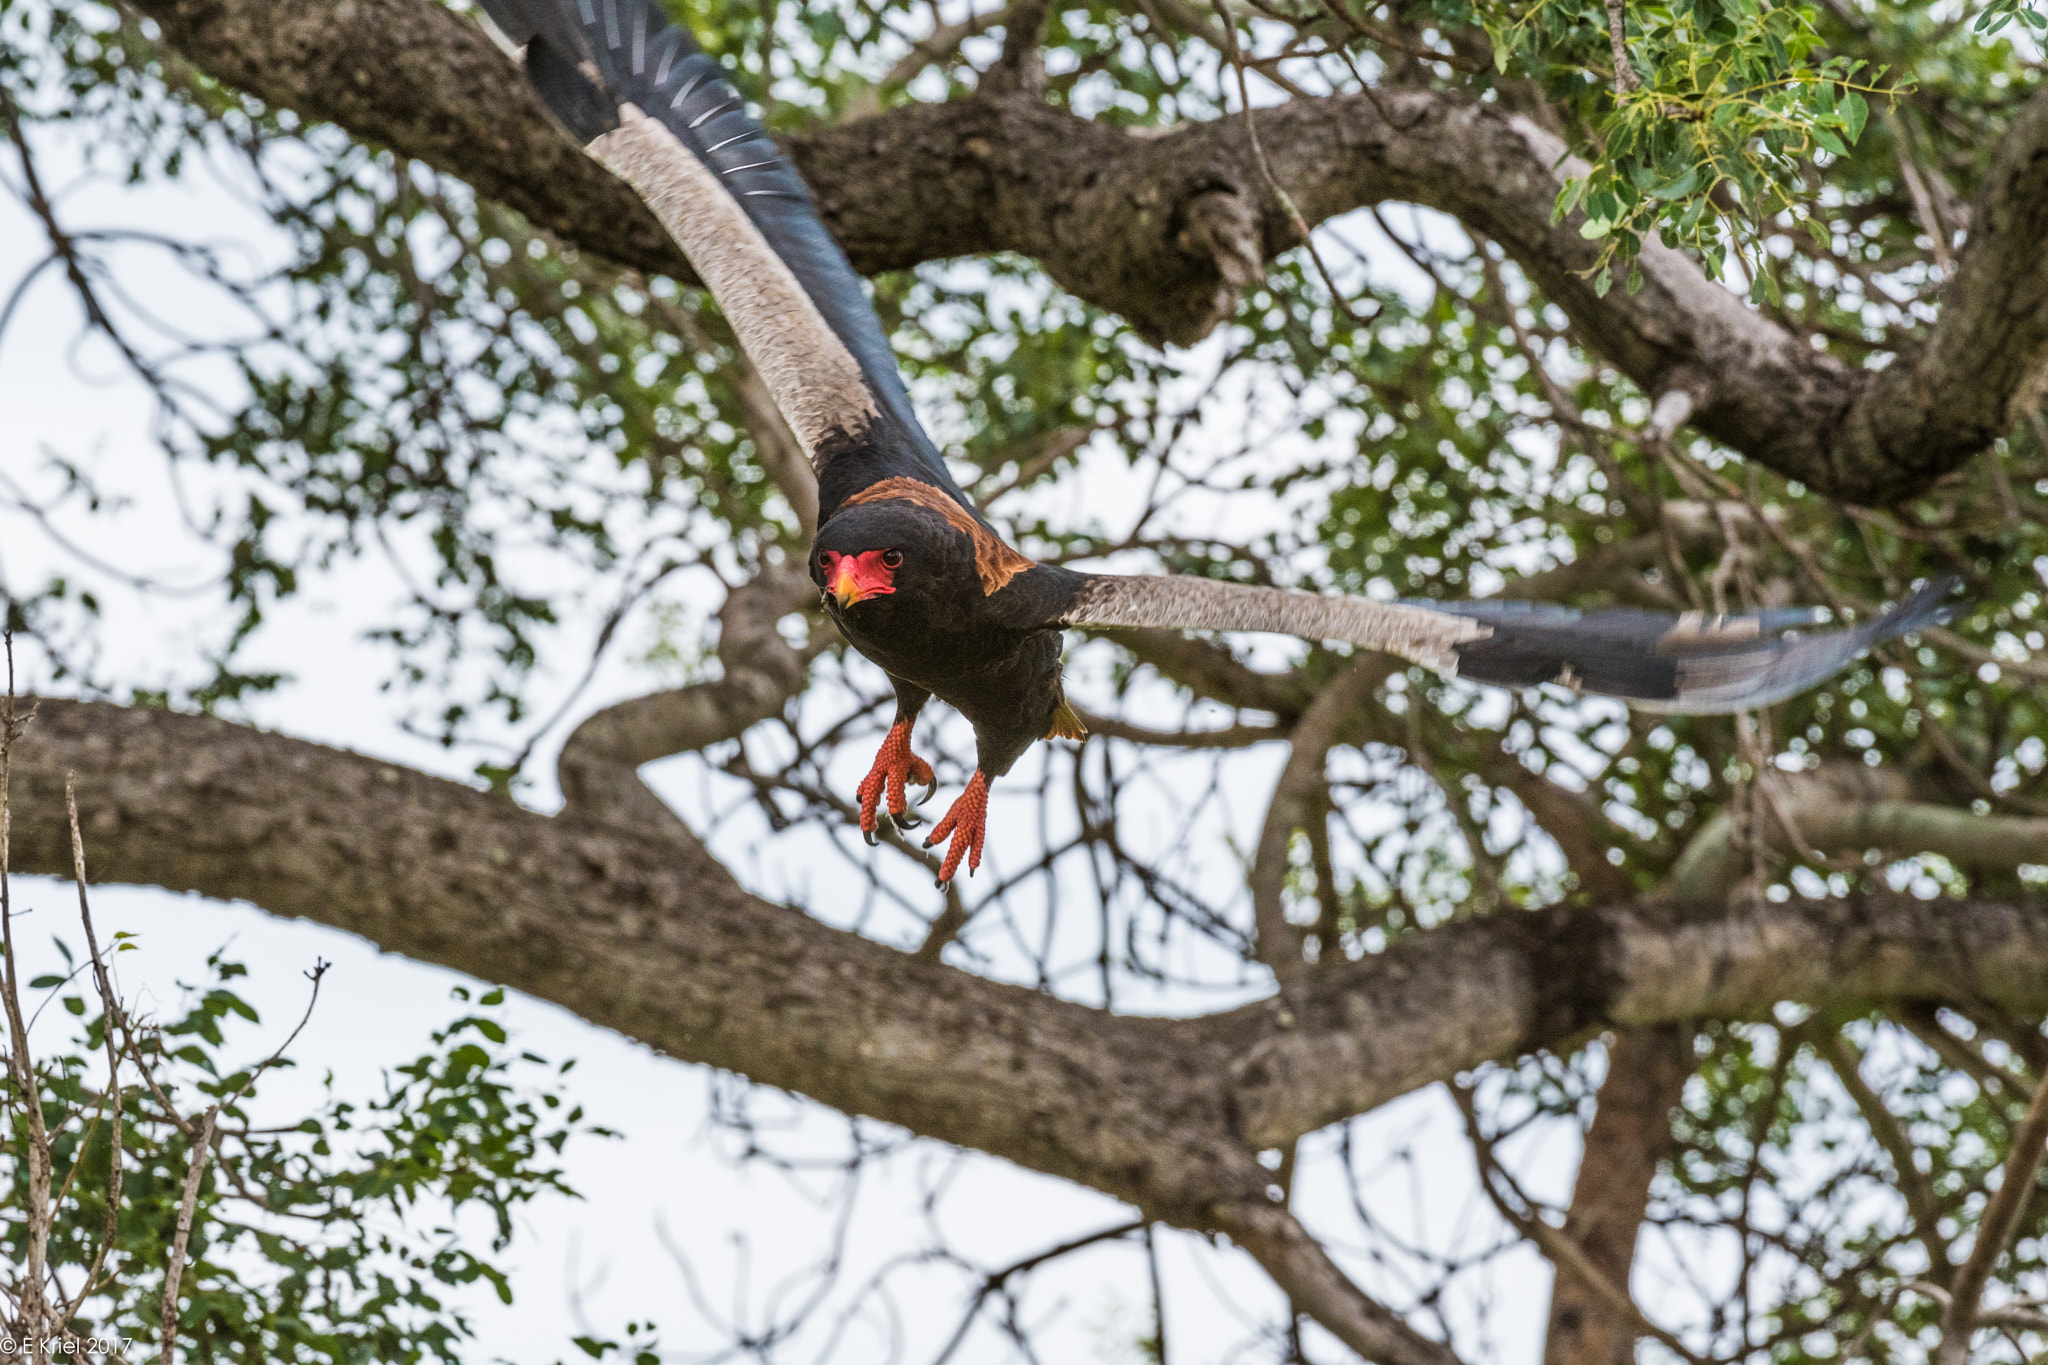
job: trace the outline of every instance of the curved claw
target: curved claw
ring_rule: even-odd
[[[930,766],[910,750],[911,721],[899,718],[888,732],[869,772],[858,787],[860,824],[870,846],[877,842],[874,832],[884,811],[904,830],[916,828],[924,822],[916,818],[906,819],[906,784],[914,781],[926,786],[926,800],[936,788],[938,779]]]
[[[871,847],[878,846],[879,842],[878,834],[875,830],[862,826],[862,836],[867,845]]]
[[[892,819],[898,828],[906,832],[921,827],[925,822],[922,817],[906,809],[899,812],[892,812]]]
[[[922,806],[930,802],[937,792],[939,785],[935,775],[930,775],[924,789],[923,794],[915,798],[913,805]]]

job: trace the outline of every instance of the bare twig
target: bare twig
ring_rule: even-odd
[[[1605,0],[1612,58],[1615,70],[1614,81],[1615,94],[1618,99],[1641,88],[1643,83],[1633,67],[1626,48],[1624,0]]]
[[[178,1325],[178,1289],[186,1259],[198,1195],[220,1108],[217,1103],[207,1109],[191,1142],[187,1171],[184,1179],[178,1216],[167,1266],[162,1305],[160,1365],[173,1365]]]
[[[273,1053],[251,1070],[241,1086],[230,1096],[216,1105],[214,1109],[231,1108],[251,1090],[256,1082],[265,1072],[278,1063],[309,1022],[316,1007],[322,981],[333,964],[316,957],[314,965],[304,973],[311,983],[308,1003],[297,1025]]]
[[[1253,162],[1264,185],[1283,211],[1295,236],[1306,248],[1331,297],[1332,305],[1354,324],[1363,322],[1338,286],[1315,244],[1309,227],[1290,194],[1279,184],[1264,153],[1249,96],[1245,59],[1239,44],[1235,22],[1222,0],[1211,0],[1222,24],[1226,53],[1236,73],[1240,102],[1240,112]]]
[[[1389,1309],[1366,1294],[1333,1262],[1325,1250],[1283,1206],[1268,1202],[1231,1204],[1216,1210],[1218,1226],[1258,1261],[1293,1303],[1356,1352],[1379,1365],[1460,1365],[1459,1359],[1447,1344],[1423,1337]]]
[[[1861,1074],[1861,1054],[1839,1031],[1829,1031],[1819,1040],[1821,1052],[1863,1115],[1868,1127],[1891,1161],[1898,1186],[1914,1224],[1914,1232],[1927,1251],[1932,1265],[1944,1266],[1949,1263],[1949,1246],[1940,1231],[1940,1205],[1932,1186],[1915,1162],[1913,1144],[1903,1125]]]
[[[1998,1190],[1993,1194],[1979,1224],[1971,1253],[1950,1284],[1951,1299],[1942,1312],[1942,1342],[1935,1359],[1938,1365],[1966,1365],[1971,1337],[1983,1318],[1981,1295],[2018,1225],[2029,1195],[2033,1192],[2048,1141],[2048,1081],[2037,1086],[2012,1142]]]
[[[1006,1286],[1011,1279],[1052,1261],[1088,1247],[1109,1241],[1122,1240],[1145,1231],[1147,1225],[1140,1220],[1120,1224],[1070,1240],[1044,1251],[1026,1257],[985,1275],[953,1335],[934,1360],[934,1365],[944,1365],[959,1348],[987,1300]]]
[[[1299,937],[1286,918],[1283,898],[1292,833],[1325,806],[1312,795],[1321,785],[1328,753],[1340,740],[1346,723],[1398,666],[1389,655],[1366,654],[1355,661],[1318,695],[1291,734],[1292,750],[1268,808],[1249,877],[1259,956],[1284,984],[1294,979],[1304,965]]]
[[[1939,220],[1932,195],[1920,169],[1909,129],[1892,104],[1888,102],[1883,115],[1887,128],[1897,145],[1899,170],[1908,190],[1921,229],[1927,234],[1938,269],[1944,278],[1953,272],[1954,262],[1947,234]]]
[[[17,710],[11,630],[4,635],[7,671],[6,696],[0,704],[0,959],[4,959],[4,973],[0,973],[0,1000],[4,1002],[10,1042],[9,1071],[14,1090],[13,1102],[20,1107],[27,1130],[27,1247],[18,1312],[20,1334],[34,1340],[48,1334],[45,1282],[47,1278],[52,1172],[51,1151],[38,1076],[33,1065],[20,998],[20,973],[12,934],[11,871],[11,777],[14,749],[30,718]]]
[[[107,1104],[111,1111],[109,1171],[104,1229],[90,1266],[73,1298],[63,1304],[55,1326],[64,1330],[97,1287],[100,1273],[117,1235],[124,1176],[124,1089],[120,1080],[120,1056],[117,1031],[124,1016],[99,946],[90,911],[83,843],[75,791],[75,773],[66,773],[66,801],[81,919],[102,1011],[101,1029],[108,1063]],[[82,1144],[72,1175],[85,1158],[86,1144]]]
[[[1704,1365],[1704,1361],[1673,1334],[1649,1321],[1630,1296],[1597,1268],[1577,1242],[1544,1220],[1536,1209],[1516,1207],[1498,1187],[1497,1177],[1506,1175],[1495,1157],[1492,1140],[1484,1134],[1470,1087],[1452,1083],[1449,1089],[1464,1118],[1468,1139],[1472,1143],[1484,1192],[1504,1219],[1537,1246],[1545,1256],[1586,1286],[1609,1313],[1632,1327],[1639,1335],[1651,1337],[1691,1365]]]

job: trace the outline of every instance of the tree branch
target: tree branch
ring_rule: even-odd
[[[2048,860],[2048,819],[1975,815],[1970,810],[1899,800],[1858,800],[1840,789],[1840,782],[1810,778],[1779,780],[1779,804],[1787,820],[1766,822],[1763,833],[1775,854],[1803,857],[1812,852],[1858,852],[1874,848],[1898,855],[1932,853],[1969,868],[2009,868]],[[1725,808],[1702,827],[1672,870],[1671,879],[1682,895],[1715,899],[1746,872],[1750,851],[1738,846],[1736,819]],[[1782,825],[1788,821],[1808,847],[1793,849]]]
[[[981,78],[980,89],[990,96],[1015,95],[1035,97],[1043,93],[1047,74],[1039,51],[1051,8],[1050,0],[1014,0],[1003,13],[1004,41],[997,63]]]
[[[375,760],[218,721],[157,710],[49,700],[15,754],[15,869],[66,875],[71,861],[63,782],[68,768],[92,775],[80,792],[80,816],[103,883],[145,883],[251,903],[365,936],[385,949],[521,989],[678,1057],[719,1067],[1103,1190],[1179,1227],[1203,1228],[1217,1199],[1261,1198],[1269,1177],[1231,1132],[1222,1089],[1223,1062],[1161,1020],[1123,1019],[937,965],[750,896],[698,843],[615,823],[538,816],[493,795]],[[627,760],[674,742],[658,730],[650,750],[612,749]]]
[[[1486,1060],[1541,1046],[1562,1047],[1591,1029],[1742,1015],[1784,999],[1825,1007],[1897,1000],[1963,1001],[2025,1015],[2048,1009],[2048,905],[1889,897],[1683,913],[1671,906],[1514,912],[1442,927],[1355,962],[1334,961],[1302,982],[1286,1027],[1263,1002],[1195,1021],[1118,1017],[917,958],[748,895],[696,842],[609,823],[542,817],[483,792],[363,757],[207,718],[105,704],[48,700],[14,756],[14,866],[62,876],[72,860],[63,793],[67,769],[92,773],[79,813],[105,882],[150,884],[250,903],[363,935],[385,949],[516,987],[670,1053],[1100,1189],[1176,1226],[1213,1231],[1226,1207],[1263,1205],[1271,1178],[1252,1154]]]
[[[2044,1154],[2048,1149],[2048,1080],[2038,1085],[2011,1143],[1999,1188],[1993,1193],[1982,1216],[1971,1252],[1949,1287],[1950,1297],[1942,1316],[1942,1342],[1936,1357],[1937,1365],[1967,1365],[1970,1341],[1980,1318],[1982,1293],[2018,1226],[2029,1197],[2034,1191]]]
[[[737,737],[754,724],[777,714],[804,685],[812,651],[800,650],[781,637],[779,620],[814,603],[817,590],[801,567],[783,564],[768,567],[754,580],[733,590],[719,614],[722,625],[717,653],[723,672],[718,680],[665,691],[611,706],[588,717],[568,736],[558,761],[558,774],[570,816],[621,821],[646,829],[680,823],[637,777],[638,767],[671,755],[698,750]]]
[[[1891,501],[1960,465],[2008,428],[2011,406],[2048,352],[2048,92],[2024,105],[1979,192],[1971,232],[1928,345],[1878,372],[1844,365],[1753,311],[1677,252],[1646,243],[1643,289],[1596,294],[1591,277],[1600,246],[1581,237],[1582,214],[1549,220],[1561,175],[1573,173],[1563,144],[1533,121],[1452,92],[1403,90],[1293,101],[1260,112],[1273,179],[1311,226],[1362,205],[1401,199],[1444,210],[1497,241],[1571,318],[1581,338],[1649,393],[1690,395],[1692,425],[1759,462],[1832,496],[1855,501]],[[1234,313],[1240,291],[1297,238],[1290,218],[1262,187],[1239,119],[1186,126],[1143,139],[1030,99],[969,99],[911,106],[789,140],[788,147],[858,269],[868,273],[959,255],[1011,250],[1034,256],[1064,286],[1159,340],[1190,343]],[[678,255],[634,196],[558,135],[509,62],[470,25],[426,0],[132,0],[189,59],[222,80],[447,169],[571,241],[634,266],[688,277]]]
[[[1369,1297],[1332,1261],[1322,1246],[1285,1209],[1264,1200],[1219,1209],[1217,1225],[1258,1261],[1300,1311],[1305,1312],[1366,1359],[1378,1365],[1459,1365],[1458,1357],[1445,1345],[1421,1336],[1389,1310]]]
[[[1583,1274],[1559,1274],[1553,1287],[1544,1355],[1545,1365],[1633,1365],[1645,1318],[1627,1295],[1637,1244],[1655,1170],[1672,1147],[1671,1114],[1694,1067],[1691,1027],[1667,1025],[1616,1032],[1607,1048],[1607,1073],[1600,1088],[1594,1120],[1588,1127],[1565,1227],[1554,1232],[1533,1212],[1529,1220],[1553,1237],[1568,1240],[1584,1259]]]
[[[1292,1027],[1280,1028],[1261,1004],[1191,1023],[1229,1053],[1240,1130],[1255,1147],[1273,1147],[1489,1059],[1513,1057],[1538,1048],[1562,1049],[1599,1027],[1634,1027],[1737,1015],[1783,1000],[1830,1008],[1912,999],[1985,1001],[2020,1014],[2048,1010],[2048,905],[1886,896],[1690,910],[1650,901],[1630,908],[1548,909],[1491,916],[1430,930],[1385,951],[1311,975],[1291,1003]]]

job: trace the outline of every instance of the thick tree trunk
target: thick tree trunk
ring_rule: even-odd
[[[1671,1143],[1670,1111],[1678,1102],[1693,1066],[1692,1029],[1684,1024],[1617,1031],[1608,1047],[1608,1072],[1600,1090],[1595,1118],[1586,1132],[1582,1159],[1564,1231],[1608,1284],[1626,1295],[1652,1180]],[[1553,1292],[1543,1365],[1634,1365],[1636,1337],[1633,1325],[1617,1320],[1591,1286],[1560,1267]]]

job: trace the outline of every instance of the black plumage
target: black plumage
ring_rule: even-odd
[[[524,45],[528,75],[551,110],[583,144],[619,128],[619,106],[630,104],[656,119],[717,176],[804,291],[859,369],[877,411],[860,430],[849,428],[818,468],[821,523],[849,496],[890,476],[911,476],[942,490],[977,517],[918,420],[887,340],[859,277],[818,217],[809,190],[713,59],[701,50],[688,32],[670,23],[658,0],[483,0],[483,8],[514,43]]]
[[[926,841],[951,840],[939,880],[980,862],[988,786],[1040,737],[1080,737],[1081,726],[1061,693],[1060,630],[1072,626],[1279,632],[1384,650],[1453,675],[1512,687],[1554,682],[1668,711],[1727,712],[1775,702],[1820,682],[1873,643],[1946,619],[1954,580],[1933,582],[1880,618],[1850,629],[1805,634],[1813,613],[1779,611],[1721,618],[1622,611],[1590,612],[1500,601],[1387,603],[1240,586],[1189,577],[1093,575],[1035,563],[1005,543],[952,478],[920,423],[861,282],[819,219],[807,188],[709,56],[651,0],[481,0],[487,13],[523,54],[530,79],[563,126],[646,199],[710,286],[807,453],[819,480],[820,519],[809,562],[826,608],[850,642],[894,680],[898,715],[860,792],[862,828],[872,836],[883,808],[908,825],[907,785],[932,782],[931,768],[910,751],[911,727],[931,696],[956,707],[975,726],[978,765],[967,790]]]

